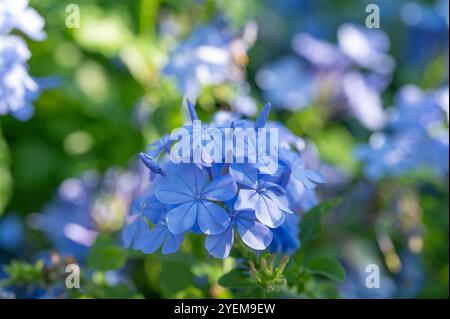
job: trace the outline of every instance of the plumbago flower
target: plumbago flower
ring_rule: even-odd
[[[192,100],[196,99],[199,95],[203,86],[231,85],[235,92],[230,104],[236,111],[246,115],[254,115],[257,110],[255,101],[248,95],[249,85],[245,79],[245,67],[248,59],[247,52],[255,40],[256,28],[255,24],[249,23],[244,29],[241,35],[237,34],[228,27],[226,22],[219,19],[210,24],[195,28],[188,38],[180,42],[170,55],[169,60],[162,70],[162,75],[174,79],[178,89],[183,95]]]
[[[364,162],[364,175],[373,180],[378,180],[386,176],[399,176],[419,170],[425,170],[433,172],[438,176],[448,176],[449,144],[448,115],[446,109],[448,110],[448,88],[435,91],[424,92],[419,87],[412,85],[405,85],[398,93],[395,100],[395,106],[389,109],[389,120],[384,131],[377,132],[372,135],[368,145],[361,145],[356,148],[356,156]]]
[[[298,148],[303,142],[279,123],[266,123],[271,107],[267,104],[255,122],[235,116],[220,119],[206,125],[200,124],[194,106],[187,100],[192,123],[152,144],[147,152],[140,154],[140,158],[150,172],[150,186],[134,201],[128,217],[127,224],[123,231],[123,241],[125,246],[151,254],[162,247],[162,254],[174,253],[179,249],[187,232],[206,235],[205,246],[210,255],[220,259],[229,256],[237,234],[244,244],[257,251],[268,249],[273,252],[293,252],[299,248],[299,213],[305,213],[318,202],[315,193],[316,185],[325,182],[320,172],[308,169]]]
[[[39,85],[29,76],[27,68],[27,61],[30,59],[31,55],[24,40],[18,36],[9,34],[11,31],[16,30],[20,31],[35,41],[40,41],[45,38],[45,34],[43,30],[44,24],[43,18],[33,9],[28,7],[28,0],[5,0],[0,3],[0,115],[11,114],[19,120],[27,120],[33,115],[34,111],[32,103],[37,97],[39,93]]]
[[[46,234],[58,254],[75,256],[78,260],[83,260],[100,233],[105,232],[113,232],[121,229],[126,217],[124,213],[129,208],[136,193],[140,193],[146,184],[148,180],[141,178],[142,168],[136,167],[129,171],[122,170],[117,168],[111,168],[102,176],[92,171],[85,172],[80,178],[69,178],[62,183],[54,199],[43,208],[41,212],[30,217],[30,226],[39,230]]]
[[[395,65],[393,58],[387,54],[389,47],[389,39],[382,31],[373,29],[369,30],[360,26],[347,23],[340,26],[337,33],[338,41],[337,45],[321,40],[307,33],[299,33],[292,39],[292,48],[299,57],[289,55],[282,58],[261,68],[256,75],[256,82],[263,91],[265,97],[273,101],[276,107],[294,111],[307,107],[317,100],[325,99],[328,104],[339,110],[345,108],[363,125],[370,130],[380,129],[384,125],[386,120],[380,95],[390,82]]]

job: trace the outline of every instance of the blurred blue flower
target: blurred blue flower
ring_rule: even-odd
[[[367,177],[377,180],[386,176],[397,176],[423,169],[434,172],[439,176],[448,175],[449,141],[448,122],[445,111],[445,106],[440,105],[442,98],[436,99],[436,92],[424,92],[417,87],[409,85],[402,88],[397,95],[395,101],[396,105],[390,109],[388,122],[385,132],[377,132],[372,135],[368,145],[359,145],[356,150],[356,156],[364,162],[364,171]]]
[[[17,251],[21,244],[23,240],[24,233],[24,229],[22,221],[19,217],[15,215],[8,214],[0,218],[0,251],[3,250],[13,253]]]
[[[283,253],[292,254],[296,252],[300,247],[300,241],[299,237],[300,231],[300,219],[298,215],[290,214],[286,215],[286,219],[284,223],[279,227],[272,230],[273,234],[273,240],[268,248],[270,252],[277,253]]]
[[[11,114],[19,120],[27,120],[33,115],[34,111],[32,104],[39,94],[39,85],[29,76],[28,71],[27,62],[31,56],[25,42],[18,36],[8,34],[14,30],[19,30],[34,40],[39,41],[45,39],[45,34],[43,30],[44,25],[44,21],[34,9],[28,7],[28,0],[5,0],[0,3],[0,115]]]
[[[12,30],[16,29],[26,34],[27,36],[36,41],[42,41],[46,36],[43,30],[45,23],[44,19],[32,8],[28,7],[28,0],[5,0],[0,3],[0,35],[9,34]]]
[[[380,94],[391,81],[391,75],[395,67],[395,61],[386,53],[389,48],[389,40],[385,34],[379,30],[365,28],[347,23],[341,25],[338,29],[338,44],[336,45],[318,39],[308,33],[299,33],[292,39],[292,48],[300,57],[284,57],[260,69],[256,76],[256,81],[266,97],[271,99],[276,107],[294,111],[312,105],[315,100],[324,100],[331,106],[339,109],[346,108],[368,129],[373,130],[381,128],[386,123]]]
[[[421,261],[419,256],[412,253],[408,251],[401,251],[400,256],[401,268],[399,273],[394,276],[394,280],[396,284],[396,296],[400,298],[416,298],[421,291],[426,282],[426,277],[424,269]]]
[[[234,96],[230,103],[234,110],[247,115],[254,115],[257,109],[255,101],[248,94],[249,86],[245,80],[244,68],[247,62],[247,51],[254,41],[253,36],[245,36],[245,29],[241,37],[230,29],[225,21],[219,19],[213,23],[195,28],[187,39],[180,42],[170,55],[169,60],[162,70],[162,75],[174,78],[179,91],[187,98],[194,101],[199,95],[203,86],[227,84],[235,89]],[[246,29],[250,29],[247,33],[253,34],[256,27],[251,23]]]
[[[93,172],[87,172],[80,178],[70,178],[62,183],[55,198],[43,208],[42,212],[31,219],[31,226],[44,232],[48,237],[56,251],[62,255],[73,255],[78,259],[83,260],[89,248],[95,241],[99,233],[105,231],[113,232],[121,229],[125,221],[125,216],[131,204],[131,200],[139,193],[148,180],[140,175],[141,167],[137,167],[130,171],[125,171],[118,169],[110,169],[102,177]]]
[[[298,59],[292,56],[288,56],[280,59],[261,68],[256,75],[256,81],[259,87],[263,90],[265,99],[272,101],[275,108],[284,108],[291,111],[296,111],[309,105],[314,100],[317,87],[316,78],[312,70],[307,68],[307,66]]]

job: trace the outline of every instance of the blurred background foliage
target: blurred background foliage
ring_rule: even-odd
[[[344,21],[364,25],[367,3],[378,3],[381,9],[381,26],[392,42],[389,53],[398,62],[390,84],[381,96],[384,107],[392,104],[397,91],[405,84],[416,84],[424,90],[439,88],[448,81],[448,31],[432,25],[422,29],[408,25],[399,17],[399,8],[408,1],[321,1],[269,0],[265,1],[203,0],[33,0],[29,3],[46,19],[47,39],[41,43],[27,41],[31,51],[30,71],[45,88],[35,104],[37,114],[26,123],[7,117],[0,118],[0,214],[18,214],[23,221],[41,210],[53,199],[61,183],[68,178],[81,176],[86,171],[93,170],[103,173],[112,167],[128,168],[137,159],[136,155],[159,137],[182,124],[184,119],[179,111],[184,99],[171,78],[160,74],[175,45],[190,35],[196,26],[210,23],[218,15],[227,19],[235,30],[242,30],[250,19],[257,22],[258,38],[248,53],[246,72],[251,95],[261,106],[266,97],[254,79],[262,66],[292,52],[291,40],[299,32],[309,32],[332,43],[336,43],[336,30]],[[428,173],[414,172],[398,178],[387,177],[375,182],[364,178],[362,164],[354,155],[354,148],[361,143],[367,143],[371,133],[354,118],[329,109],[327,101],[315,100],[310,106],[293,111],[279,109],[270,116],[286,125],[293,133],[311,140],[316,146],[322,161],[346,176],[346,182],[322,190],[322,198],[338,195],[345,199],[343,203],[324,217],[324,232],[311,242],[309,259],[313,259],[314,253],[343,259],[346,269],[351,260],[378,260],[391,284],[398,288],[395,293],[387,292],[380,297],[448,297],[448,179]],[[137,294],[121,286],[106,289],[103,285],[111,264],[105,268],[94,258],[88,258],[88,263],[96,270],[89,274],[86,296],[105,297],[236,297],[233,284],[227,289],[218,284],[219,278],[233,269],[234,259],[222,261],[207,258],[200,238],[193,235],[177,255],[165,256],[125,252],[118,247],[102,250],[105,260],[118,262],[114,270],[121,269],[128,257],[127,271]],[[230,110],[234,87],[227,84],[204,86],[197,100],[200,118],[209,120],[217,110]],[[19,257],[36,256],[37,250],[52,247],[37,231],[29,230],[21,240],[31,244],[21,250]],[[73,2],[80,6],[81,29],[70,29],[65,26],[67,16],[66,7]],[[325,280],[312,285],[323,285],[321,292],[309,297],[334,297],[338,295]],[[437,1],[411,1],[422,5],[427,16]],[[308,283],[308,275],[302,272],[303,283]],[[50,268],[63,261],[53,259]],[[355,293],[354,297],[378,297]],[[347,271],[347,282],[352,279],[352,272]],[[34,273],[32,268],[17,273]],[[399,263],[408,273],[400,272]],[[312,288],[304,287],[304,291],[317,291]],[[342,287],[354,292],[357,288]]]

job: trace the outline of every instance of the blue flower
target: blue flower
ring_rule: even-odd
[[[297,111],[309,105],[314,99],[317,90],[317,86],[315,74],[310,71],[304,63],[293,56],[286,56],[261,68],[256,75],[256,82],[263,91],[264,97],[268,100],[272,101],[275,107],[279,109],[286,109],[292,111]]]
[[[127,248],[131,247],[132,248],[137,250],[141,248],[140,240],[143,235],[149,231],[149,226],[145,219],[142,215],[133,215],[128,217],[127,223],[123,229],[122,238],[123,246]]]
[[[293,212],[306,212],[318,202],[315,192],[316,185],[325,182],[319,171],[306,169],[306,164],[299,152],[305,148],[305,142],[294,135],[278,122],[267,122],[271,106],[267,103],[255,121],[242,119],[239,114],[229,114],[222,118],[216,117],[212,124],[197,125],[198,117],[193,104],[187,101],[187,109],[193,123],[184,125],[177,135],[184,137],[172,146],[168,155],[162,156],[171,146],[170,139],[166,137],[151,145],[148,151],[139,155],[150,173],[152,185],[134,201],[123,234],[124,245],[150,254],[162,247],[162,254],[176,253],[187,233],[206,234],[205,246],[211,256],[222,258],[228,257],[233,245],[235,229],[246,245],[255,250],[266,250],[273,241],[270,250],[290,253],[298,249],[299,218]],[[232,156],[221,147],[219,154],[212,154],[211,146],[223,141],[232,130],[233,144]],[[263,128],[280,130],[276,141],[278,146],[271,149],[273,142],[270,137],[263,143],[264,138],[259,139],[259,134],[264,132]],[[245,131],[245,135],[237,136],[236,130]],[[258,134],[248,135],[252,131],[258,130]],[[201,139],[194,146],[193,141],[197,138]],[[201,161],[193,160],[194,156],[199,156]]]
[[[184,237],[184,233],[182,233],[175,235],[170,232],[168,228],[165,214],[162,214],[159,220],[156,224],[153,229],[149,230],[148,225],[145,230],[140,237],[139,242],[139,248],[145,253],[152,253],[156,251],[162,244],[162,254],[170,254],[176,252],[182,244]]]
[[[78,259],[83,260],[91,246],[97,238],[98,234],[105,231],[112,232],[121,229],[124,223],[126,213],[136,192],[146,185],[148,179],[142,178],[141,167],[137,167],[136,170],[127,171],[111,168],[101,178],[97,173],[87,172],[80,178],[71,178],[64,181],[60,187],[54,199],[43,208],[42,212],[32,219],[31,226],[45,233],[56,251],[62,255],[70,254]],[[136,201],[130,211],[137,216],[138,212],[150,219],[155,212],[157,206],[147,202]],[[130,229],[129,233],[136,233],[135,229]],[[158,216],[153,216],[153,220],[157,220]],[[133,241],[130,237],[128,245]]]
[[[407,85],[400,90],[395,99],[395,106],[389,110],[389,119],[385,131],[375,133],[371,136],[368,145],[361,145],[356,148],[356,155],[364,164],[364,173],[369,179],[377,180],[387,176],[398,176],[419,170],[427,170],[441,176],[448,174],[449,145],[448,140],[448,120],[443,106],[436,92],[424,92],[416,86]],[[444,93],[448,101],[448,91]]]
[[[347,109],[366,127],[371,130],[379,129],[385,124],[386,116],[384,112],[380,94],[391,81],[391,75],[395,67],[395,61],[386,53],[389,48],[389,39],[381,30],[370,30],[356,25],[345,23],[338,28],[338,41],[337,45],[318,39],[307,33],[299,33],[292,40],[292,47],[299,57],[291,56],[285,56],[261,68],[256,75],[256,82],[267,98],[274,102],[275,107],[295,111],[312,105],[318,100],[338,109]]]
[[[290,214],[293,213],[289,208],[285,190],[280,186],[264,179],[265,175],[259,173],[256,167],[249,164],[232,164],[230,168],[230,173],[240,186],[239,194],[234,206],[235,211],[250,210],[255,211],[256,218],[262,223],[267,226],[274,228],[281,226],[284,222],[286,213]]]
[[[310,190],[316,188],[317,184],[321,184],[325,183],[325,180],[321,174],[318,170],[310,170],[305,168],[305,162],[303,158],[299,155],[289,150],[283,150],[281,155],[283,160],[287,162],[292,172],[292,176],[303,184],[305,188]]]
[[[21,244],[23,237],[24,231],[24,227],[21,220],[18,216],[14,215],[7,215],[0,218],[0,250],[5,250],[9,252],[17,252]]]
[[[222,233],[215,235],[209,235],[205,242],[205,246],[211,255],[217,258],[224,258],[229,256],[234,240],[234,229],[236,228],[243,242],[248,246],[256,250],[263,250],[267,248],[271,242],[273,237],[271,230],[266,226],[258,221],[253,211],[240,211],[230,215],[231,221],[226,229]]]
[[[32,39],[38,41],[42,40],[46,37],[43,28],[45,24],[44,19],[33,9],[28,6],[28,0],[5,0],[0,3],[0,35],[9,33],[15,29],[20,30]]]
[[[291,254],[298,250],[300,247],[300,241],[299,237],[300,231],[300,219],[296,214],[291,214],[286,216],[286,220],[280,227],[273,229],[273,240],[268,248],[272,252],[277,253],[281,252]]]
[[[27,62],[31,55],[23,39],[18,36],[8,34],[14,30],[19,30],[34,40],[39,41],[45,39],[45,34],[43,30],[44,24],[44,20],[37,13],[34,9],[28,8],[28,0],[5,0],[0,3],[0,115],[12,114],[13,116],[22,121],[27,120],[33,115],[34,111],[32,104],[39,94],[39,85],[32,79],[28,73]]]
[[[189,38],[179,44],[171,54],[171,57],[167,65],[162,70],[163,75],[174,77],[177,83],[178,89],[189,98],[194,99],[198,96],[202,85],[215,85],[220,84],[229,79],[230,75],[230,70],[233,63],[230,43],[231,45],[232,35],[229,30],[221,26],[213,25],[199,27],[194,30]]]
[[[224,208],[215,203],[217,201],[226,201],[235,197],[237,189],[236,183],[230,175],[219,176],[210,181],[205,171],[192,164],[178,164],[166,175],[156,187],[155,194],[158,200],[164,204],[176,206],[167,211],[167,224],[170,231],[174,234],[179,234],[192,228],[196,222],[204,234],[217,234],[223,231],[228,225],[230,221],[230,217]]]
[[[250,116],[255,114],[257,110],[256,103],[249,95],[249,85],[245,78],[244,68],[247,61],[247,51],[254,41],[252,34],[256,26],[250,22],[244,29],[243,36],[239,36],[228,27],[228,23],[220,18],[210,24],[196,27],[187,39],[181,41],[170,54],[168,63],[162,68],[162,75],[174,79],[178,89],[185,97],[194,100],[200,95],[203,86],[229,85],[233,90],[230,103],[235,111]],[[246,32],[251,34],[245,37]]]

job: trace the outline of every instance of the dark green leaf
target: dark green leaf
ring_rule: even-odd
[[[322,215],[326,213],[338,205],[342,200],[339,198],[335,198],[328,200],[321,203],[309,211],[302,220],[301,225],[301,230],[300,237],[303,245],[309,242],[318,236],[322,229],[321,220]]]
[[[227,288],[237,288],[250,287],[254,285],[255,285],[255,283],[248,273],[247,273],[242,270],[236,269],[222,276],[219,280],[219,284]]]
[[[337,282],[342,282],[345,278],[345,270],[337,260],[331,258],[325,257],[319,257],[308,261],[306,267],[311,273],[325,276]]]
[[[117,246],[110,238],[106,237],[99,237],[90,250],[87,260],[87,265],[91,268],[97,270],[105,271],[110,270],[118,270],[123,266],[126,261],[126,254],[125,250]]]

